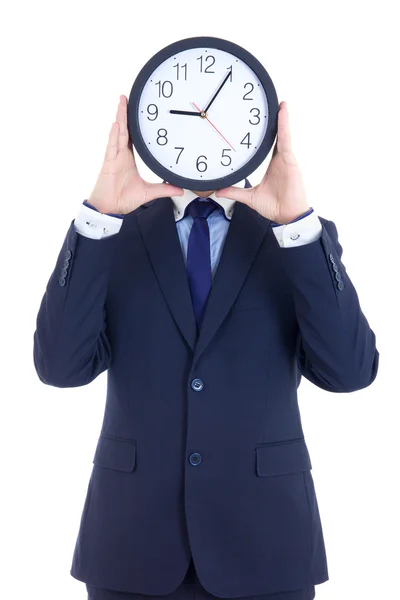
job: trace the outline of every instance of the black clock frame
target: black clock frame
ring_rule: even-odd
[[[155,54],[142,68],[134,81],[130,94],[128,104],[128,128],[131,140],[137,152],[148,167],[164,181],[185,189],[204,191],[224,188],[243,180],[259,166],[267,156],[273,145],[277,134],[277,125],[279,106],[277,94],[273,83],[265,68],[252,54],[235,43],[217,37],[191,37],[172,43]],[[147,147],[140,130],[138,117],[139,103],[143,88],[150,76],[159,65],[175,54],[182,51],[198,47],[213,48],[228,52],[247,64],[257,76],[263,86],[268,102],[268,120],[266,133],[258,150],[248,162],[235,172],[220,178],[207,180],[186,178],[172,172],[156,160]]]

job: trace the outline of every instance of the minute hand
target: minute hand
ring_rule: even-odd
[[[230,76],[231,75],[231,71],[229,71],[227,75],[219,87],[216,92],[207,106],[204,110],[204,111],[206,114],[208,110],[221,90],[222,88],[225,84],[227,80]]]

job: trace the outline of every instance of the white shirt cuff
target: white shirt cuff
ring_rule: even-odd
[[[320,238],[322,230],[322,226],[317,214],[314,210],[311,214],[293,223],[283,224],[278,226],[272,227],[272,229],[280,246],[286,248],[304,245],[315,241]]]
[[[109,215],[101,213],[87,206],[82,204],[80,211],[74,221],[75,230],[83,236],[95,239],[101,239],[108,236],[117,234],[119,232],[123,222],[123,218],[113,217]]]

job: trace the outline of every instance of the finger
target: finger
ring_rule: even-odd
[[[165,183],[158,184],[148,184],[147,192],[147,196],[149,200],[165,197],[177,196],[181,196],[185,193],[183,189],[173,185]]]
[[[276,155],[278,151],[278,140],[276,140],[273,151],[271,159],[272,157],[273,159]]]
[[[216,191],[215,194],[216,197],[222,197],[236,201],[242,202],[248,205],[250,198],[251,194],[250,189],[234,186],[230,186]]]
[[[115,159],[117,155],[118,151],[118,146],[119,126],[118,122],[114,121],[110,131],[104,160],[106,161]]]
[[[129,138],[127,146],[128,150],[129,150],[131,155],[131,159],[135,167],[136,167],[136,161],[134,152],[132,142],[133,141]]]
[[[116,119],[119,125],[118,151],[121,151],[127,148],[128,146],[129,137],[127,123],[127,100],[126,96],[122,95],[120,97],[120,101],[118,106]]]
[[[277,141],[278,149],[277,147],[278,152],[283,153],[288,152],[292,152],[292,146],[290,130],[289,125],[289,119],[287,106],[287,102],[282,102],[281,107],[278,113],[278,137]]]

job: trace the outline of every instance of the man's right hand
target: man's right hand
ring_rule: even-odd
[[[154,184],[143,180],[138,171],[133,152],[132,143],[129,137],[127,122],[127,109],[128,101],[126,96],[121,95],[117,111],[116,120],[112,125],[104,160],[99,176],[91,194],[87,201],[103,214],[109,213],[124,214],[131,212],[143,204],[153,199],[175,195],[180,196],[184,193],[183,189],[167,183]]]

